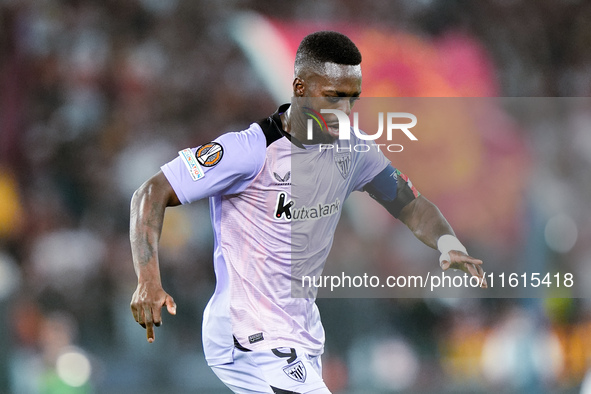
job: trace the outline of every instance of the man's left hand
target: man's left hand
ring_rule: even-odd
[[[478,278],[482,288],[488,288],[484,272],[482,268],[482,260],[474,258],[462,252],[454,250],[449,251],[448,256],[444,256],[440,263],[441,268],[445,271],[449,269],[458,269]]]

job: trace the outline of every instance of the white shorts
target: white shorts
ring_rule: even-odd
[[[310,356],[297,349],[289,348],[280,348],[266,351],[244,351],[234,348],[234,359],[232,363],[211,366],[213,371],[223,383],[227,385],[235,394],[302,394],[306,393],[321,394],[331,394],[322,378],[320,356]]]

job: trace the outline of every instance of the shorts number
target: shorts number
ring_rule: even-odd
[[[288,353],[282,352],[275,348],[276,349],[272,349],[273,354],[281,358],[288,358],[287,363],[288,364],[289,364],[296,360],[297,356],[296,351],[294,348],[290,348],[290,352]]]

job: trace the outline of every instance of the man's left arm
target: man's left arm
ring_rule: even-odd
[[[398,218],[401,221],[410,229],[417,238],[427,245],[441,252],[440,265],[443,270],[451,268],[461,270],[479,278],[482,282],[482,287],[487,287],[486,281],[482,267],[482,260],[472,257],[467,253],[466,249],[456,237],[453,230],[436,205],[421,195],[420,195],[402,209]]]
[[[399,171],[389,165],[369,183],[364,188],[370,195],[410,229],[417,238],[427,245],[441,252],[440,265],[443,270],[451,269],[458,269],[477,277],[482,281],[482,287],[487,287],[481,260],[472,257],[467,253],[466,249],[456,237],[452,228],[438,208],[416,190],[409,179]]]

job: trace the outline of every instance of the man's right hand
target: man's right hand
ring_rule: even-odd
[[[170,315],[176,315],[176,305],[172,297],[164,291],[160,283],[150,282],[141,283],[140,281],[132,297],[131,308],[134,318],[141,326],[145,328],[148,342],[151,343],[155,340],[154,330],[154,326],[160,326],[162,322],[161,309],[165,304]]]

